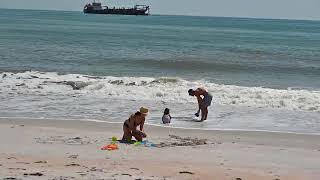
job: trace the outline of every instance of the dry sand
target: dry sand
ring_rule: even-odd
[[[149,126],[144,127],[148,136],[148,141],[154,143],[158,147],[152,147],[119,144],[119,150],[111,151],[100,150],[101,147],[111,142],[111,137],[116,135],[119,139],[122,135],[122,124],[103,123],[99,122],[23,119],[13,119],[1,118],[0,123],[0,179],[96,179],[180,179],[219,180],[298,180],[303,179],[320,180],[320,136],[264,132],[226,131],[217,131],[191,130]]]

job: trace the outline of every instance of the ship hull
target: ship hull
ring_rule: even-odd
[[[150,15],[147,12],[147,10],[128,9],[104,9],[98,10],[88,9],[84,9],[83,12],[87,14],[104,14],[109,15],[107,14],[114,15],[140,15],[145,16]]]

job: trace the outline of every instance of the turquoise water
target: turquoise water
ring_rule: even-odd
[[[9,117],[96,120],[122,122],[143,105],[151,109],[146,123],[161,124],[161,116],[165,108],[170,108],[173,119],[170,126],[187,128],[260,130],[320,134],[320,21],[306,21],[207,17],[173,16],[120,16],[88,15],[78,12],[15,10],[0,9],[0,117]],[[187,94],[188,88],[205,87],[213,96],[213,102],[209,109],[208,120],[198,124],[193,116],[197,109],[197,100]]]
[[[38,11],[24,10],[10,10],[0,9],[0,72],[29,70],[111,76],[134,76],[153,77],[162,76],[179,77],[191,80],[204,79],[214,83],[247,86],[260,86],[285,89],[289,87],[308,88],[320,88],[320,80],[320,21],[314,21],[274,20],[258,19],[176,16],[118,16],[86,15],[80,12]]]

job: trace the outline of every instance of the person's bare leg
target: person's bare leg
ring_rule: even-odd
[[[208,110],[206,106],[205,108],[201,108],[201,121],[203,121],[207,119]]]
[[[205,110],[205,119],[203,120],[207,120],[208,112],[208,107],[206,107]]]
[[[128,127],[124,126],[123,129],[124,133],[123,136],[122,141],[129,142],[130,139],[131,141],[132,135],[130,129]]]
[[[201,108],[201,121],[202,121],[206,120],[204,119],[205,117],[205,113],[203,108]]]

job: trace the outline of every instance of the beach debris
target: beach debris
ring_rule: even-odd
[[[236,178],[236,180],[243,180],[240,178]]]
[[[46,161],[37,161],[33,163],[43,163],[44,164],[48,162]]]
[[[109,144],[107,145],[102,147],[101,150],[109,150],[107,151],[115,150],[119,149],[117,144]]]
[[[77,159],[78,157],[78,155],[71,155],[69,156],[68,157],[68,158],[73,159]]]
[[[136,170],[140,170],[137,168],[131,168],[129,169]]]
[[[81,165],[74,163],[70,163],[72,164],[68,164],[64,166],[71,167],[72,166],[73,167],[77,167],[81,166]]]
[[[7,75],[8,74],[4,74],[3,73],[2,78],[5,78]]]
[[[123,173],[120,175],[127,176],[131,176],[129,177],[133,176],[131,174]]]
[[[3,178],[3,180],[19,180],[17,178],[13,177],[5,177],[7,178]]]
[[[10,159],[8,160],[13,159],[18,159],[14,157],[9,157],[6,159]]]
[[[45,175],[39,172],[37,172],[35,173],[24,173],[24,176],[42,176]]]
[[[178,173],[183,174],[187,174],[194,175],[194,173],[193,172],[185,171],[181,171]]]

